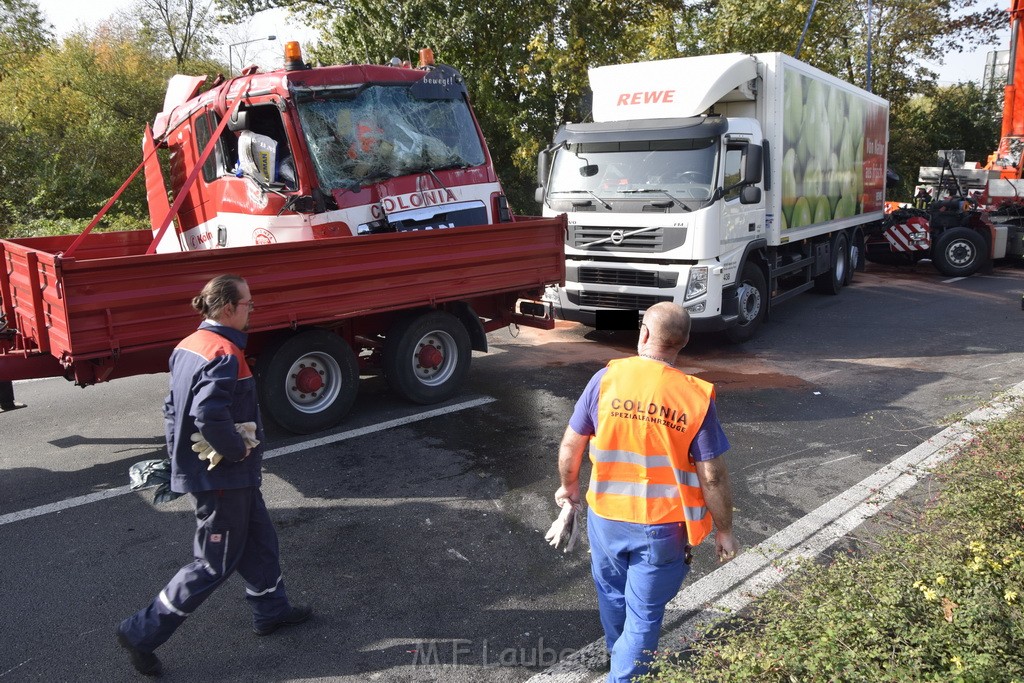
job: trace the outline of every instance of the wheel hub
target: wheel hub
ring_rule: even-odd
[[[739,311],[745,322],[749,322],[753,320],[757,317],[760,306],[760,294],[756,287],[745,284],[740,287],[739,298]]]
[[[323,370],[318,369],[315,363],[308,366],[302,366],[298,373],[294,375],[295,383],[295,389],[303,394],[314,394],[324,387],[323,376]]]
[[[431,369],[436,369],[443,363],[444,357],[440,350],[434,346],[429,344],[425,344],[420,347],[417,357],[417,363],[420,368]]]
[[[947,251],[949,261],[955,265],[962,266],[970,263],[974,256],[972,248],[970,244],[964,241],[959,241],[952,243]]]

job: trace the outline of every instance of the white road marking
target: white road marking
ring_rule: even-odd
[[[264,453],[263,461],[325,445],[359,437],[397,427],[404,426],[428,419],[488,404],[498,400],[491,397],[480,398],[384,422],[270,450]],[[61,512],[65,510],[116,497],[132,492],[129,486],[123,486],[11,513],[0,515],[0,526],[48,514]]]
[[[1009,414],[1024,395],[1024,382],[1020,382],[991,404],[975,411],[751,549],[682,590],[668,605],[658,650],[679,650],[681,642],[693,641],[709,625],[743,608],[794,572],[796,561],[815,557],[927,476],[932,468],[956,454],[958,448],[974,438],[979,423],[1004,417]],[[583,663],[600,657],[604,650],[603,639],[591,643],[554,666],[530,678],[526,683],[590,683],[603,680],[606,676],[587,669]]]
[[[956,277],[954,278],[953,278],[941,281],[943,283],[952,283],[967,279],[966,277]]]

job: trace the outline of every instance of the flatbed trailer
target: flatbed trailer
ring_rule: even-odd
[[[77,235],[0,240],[0,286],[3,319],[0,323],[0,381],[60,375],[82,386],[126,376],[166,371],[170,352],[199,322],[189,303],[210,278],[227,272],[246,277],[257,304],[251,316],[247,354],[258,373],[262,405],[274,420],[291,431],[310,432],[333,425],[347,413],[356,397],[359,374],[382,371],[398,394],[419,403],[434,403],[453,395],[468,369],[472,350],[487,350],[486,333],[514,323],[550,329],[554,325],[550,307],[528,301],[540,298],[546,285],[565,282],[564,249],[566,217],[518,218],[508,223],[169,253],[146,253],[155,237],[149,230],[89,234],[65,257]]]

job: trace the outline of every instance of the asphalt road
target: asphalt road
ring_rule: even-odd
[[[601,637],[585,547],[567,556],[549,549],[542,536],[553,517],[556,447],[576,398],[591,375],[609,359],[630,353],[637,336],[566,325],[552,332],[493,333],[491,354],[475,356],[469,384],[443,415],[422,419],[427,408],[400,403],[378,378],[365,379],[354,412],[340,428],[312,438],[336,440],[302,448],[303,439],[272,432],[263,490],[279,531],[286,584],[293,600],[313,603],[314,621],[264,639],[252,635],[240,580],[232,578],[159,650],[168,680],[524,681],[564,651],[577,649]],[[693,340],[678,365],[716,384],[719,412],[733,446],[727,456],[736,497],[738,535],[746,546],[754,545],[1024,378],[1022,346],[1024,267],[1002,264],[992,274],[948,282],[927,264],[901,270],[871,267],[837,297],[808,294],[778,308],[755,341],[729,347],[712,338]],[[142,491],[0,525],[3,570],[0,575],[0,680],[126,680],[136,677],[113,638],[116,622],[147,603],[191,553],[192,516],[188,498],[158,506]],[[58,379],[15,384],[16,396],[29,407],[0,415],[0,516],[126,485],[129,464],[162,455],[161,403],[167,376],[129,378],[82,390]],[[709,550],[700,548],[689,582],[715,568]]]

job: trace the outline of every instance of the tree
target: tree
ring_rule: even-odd
[[[0,202],[7,213],[0,216],[2,224],[37,218],[91,218],[141,160],[141,131],[161,108],[167,79],[175,66],[137,38],[101,27],[93,36],[82,33],[68,37],[61,46],[42,51],[0,83],[0,167],[11,182],[0,187]],[[145,187],[137,181],[116,206],[122,213],[145,215]]]
[[[462,0],[419,3],[408,0],[216,0],[224,13],[236,19],[272,7],[290,7],[324,32],[315,55],[327,64],[352,60],[382,63],[394,55],[406,57],[422,46],[432,46],[440,59],[462,69],[501,178],[517,210],[532,210],[533,170],[536,156],[559,123],[587,119],[587,68],[598,65],[699,54],[777,51],[794,53],[812,0],[690,0],[681,3],[664,0],[537,0],[525,3],[474,3]],[[979,8],[980,0],[871,0],[872,91],[891,101],[895,112],[914,95],[934,92],[937,75],[925,64],[939,62],[967,46],[985,44],[1006,21],[1005,11]],[[862,87],[867,86],[868,0],[818,2],[800,56],[804,61]]]
[[[936,151],[942,149],[964,149],[966,160],[984,164],[989,154],[996,150],[999,140],[1001,120],[1000,108],[1000,94],[994,90],[984,91],[975,83],[960,83],[956,85],[938,88],[930,95],[915,97],[892,110],[890,118],[890,165],[901,177],[901,183],[892,196],[905,199],[911,198],[920,166],[936,166]]]
[[[32,0],[0,0],[0,81],[4,78],[28,56],[36,54],[50,44],[53,39],[53,28],[45,19],[37,3]]]
[[[213,11],[213,0],[139,0],[135,12],[139,17],[143,31],[148,33],[154,44],[164,47],[169,50],[168,55],[174,59],[179,68],[186,63],[205,56],[211,46],[216,42],[215,31],[216,21]]]

